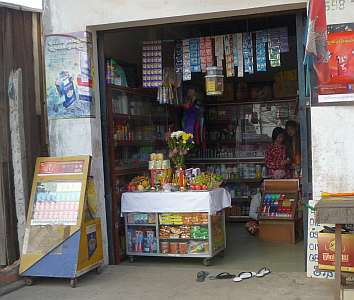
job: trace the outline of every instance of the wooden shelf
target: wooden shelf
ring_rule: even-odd
[[[130,94],[138,95],[147,97],[156,98],[157,93],[157,89],[153,88],[136,88],[120,86],[115,85],[111,84],[112,85],[107,85],[105,86],[113,91],[119,91],[124,92]]]
[[[250,99],[249,101],[243,100],[238,101],[222,102],[208,103],[204,103],[205,106],[230,106],[259,104],[266,103],[275,103],[275,104],[279,103],[290,102],[294,102],[298,101],[298,100],[297,96],[291,96],[293,97],[275,98],[260,100],[255,99],[253,100]]]
[[[146,172],[148,167],[146,164],[146,167],[134,167],[132,168],[118,167],[113,170],[113,175],[117,176],[126,175],[130,175],[137,174],[141,175],[141,173]]]
[[[236,221],[241,222],[246,222],[251,220],[253,219],[248,216],[227,216],[227,220],[229,221],[238,222]]]
[[[259,179],[253,178],[255,179],[235,179],[223,180],[223,183],[262,183],[260,182],[264,179]]]
[[[228,162],[235,163],[235,161],[240,162],[238,161],[251,162],[264,162],[265,157],[239,157],[237,158],[192,158],[187,160],[186,162],[189,163],[204,163],[202,164],[217,163],[224,164]]]

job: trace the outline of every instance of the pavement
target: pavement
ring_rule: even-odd
[[[303,243],[292,245],[262,242],[256,237],[250,237],[241,225],[230,224],[228,230],[228,246],[224,257],[216,257],[213,261],[213,265],[208,267],[203,266],[200,259],[138,257],[134,263],[124,262],[117,266],[105,266],[99,276],[92,272],[81,277],[76,288],[71,288],[67,279],[55,279],[49,278],[41,279],[32,286],[26,286],[2,297],[1,300],[16,300],[20,299],[33,300],[68,300],[83,299],[87,300],[100,299],[157,300],[161,299],[178,300],[182,299],[225,300],[231,299],[264,300],[288,299],[293,300],[320,300],[333,299],[333,281],[307,278],[304,269],[304,252]],[[252,278],[236,284],[230,280],[207,280],[200,284],[195,280],[197,272],[203,270],[209,272],[212,276],[224,271],[236,274],[242,271],[256,271],[265,265],[272,270],[271,274],[263,278]]]
[[[289,300],[325,300],[333,299],[332,289],[329,281],[306,278],[304,273],[293,272],[289,273],[279,272],[272,273],[264,278],[252,278],[236,284],[230,280],[207,280],[202,283],[195,282],[196,272],[206,268],[178,266],[172,268],[166,265],[158,265],[146,267],[137,263],[131,265],[107,266],[99,276],[93,273],[86,274],[78,282],[78,286],[74,289],[70,287],[68,280],[56,279],[42,279],[33,286],[24,287],[2,297],[2,300],[17,300],[21,299],[32,300],[73,300],[78,299],[92,300],[102,299],[157,300],[161,299],[178,300],[182,299],[227,300],[231,299],[264,300],[284,299]],[[213,274],[226,270],[214,266],[206,269]]]

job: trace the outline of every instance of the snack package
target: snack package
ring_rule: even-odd
[[[205,253],[209,251],[209,243],[204,241],[190,241],[189,246],[189,253],[192,254]]]

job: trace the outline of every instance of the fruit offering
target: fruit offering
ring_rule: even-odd
[[[145,191],[149,189],[151,185],[150,186],[150,181],[148,177],[144,176],[135,176],[128,185],[128,191],[131,192],[141,192]]]
[[[222,182],[222,177],[213,173],[205,172],[204,172],[192,179],[191,188],[193,190],[208,190],[220,187],[220,186]]]

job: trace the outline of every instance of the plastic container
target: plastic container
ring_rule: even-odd
[[[179,245],[179,253],[182,254],[188,254],[188,243],[186,242],[180,242]]]
[[[177,254],[178,252],[178,243],[176,242],[170,242],[170,253],[173,254]]]
[[[222,75],[223,69],[224,68],[220,67],[213,66],[211,67],[207,67],[207,73],[208,77],[210,75]]]
[[[166,254],[170,252],[170,243],[168,242],[160,242],[160,251],[162,254]]]
[[[222,75],[207,75],[206,77],[205,75],[206,93],[207,95],[212,96],[222,95],[224,90],[224,81],[223,83],[224,76]]]

